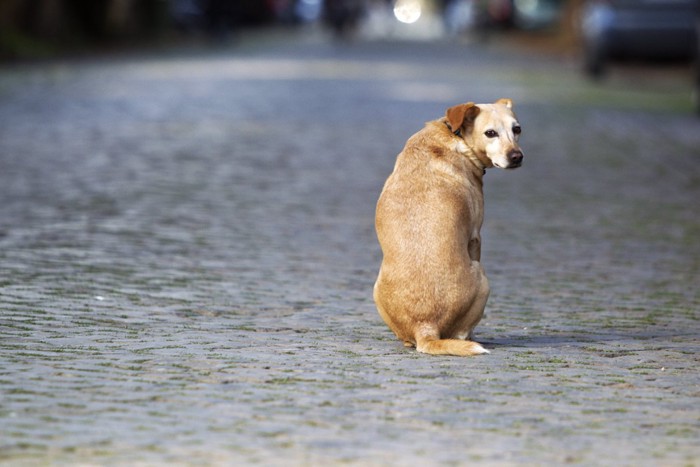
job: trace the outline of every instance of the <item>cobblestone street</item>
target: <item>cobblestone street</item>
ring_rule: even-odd
[[[284,34],[207,52],[184,51],[0,66],[0,465],[389,465],[393,466],[490,465],[700,466],[700,216],[700,122],[691,112],[689,78],[620,71],[604,84],[587,83],[573,66],[554,57],[527,56],[497,44],[359,42],[340,45]],[[473,358],[432,357],[404,348],[379,318],[372,301],[372,287],[381,259],[373,224],[376,199],[406,139],[453,104],[468,101],[489,102],[510,96],[523,128],[524,166],[516,171],[489,170],[485,177],[484,265],[491,283],[491,298],[476,337],[492,354]]]

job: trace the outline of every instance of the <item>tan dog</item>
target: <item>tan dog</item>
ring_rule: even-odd
[[[523,157],[518,142],[520,126],[513,112],[511,99],[500,99],[494,104],[466,103],[449,108],[443,118],[427,123],[423,129],[411,137],[397,158],[393,172],[386,181],[377,205],[376,229],[384,257],[374,289],[374,297],[380,316],[406,346],[415,346],[419,352],[465,356],[488,353],[480,344],[471,341],[473,330],[482,317],[489,294],[489,285],[480,261],[481,247],[480,230],[483,220],[483,177],[486,168],[497,167],[506,169],[520,167]]]

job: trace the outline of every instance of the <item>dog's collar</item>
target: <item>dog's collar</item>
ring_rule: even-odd
[[[454,134],[459,137],[461,137],[461,129],[453,130],[451,124],[447,121],[444,122],[448,129]]]

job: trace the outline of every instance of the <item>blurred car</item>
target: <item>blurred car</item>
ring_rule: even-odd
[[[581,16],[581,29],[583,41],[585,71],[592,76],[597,77],[602,75],[608,62],[614,60],[627,59],[691,61],[697,57],[698,47],[698,28],[700,0],[589,0],[583,4]]]

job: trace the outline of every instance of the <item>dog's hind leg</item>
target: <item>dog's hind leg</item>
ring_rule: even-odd
[[[419,352],[436,355],[470,356],[491,353],[478,343],[473,341],[457,339],[440,339],[439,333],[436,326],[428,325],[424,325],[416,332],[416,348]]]

